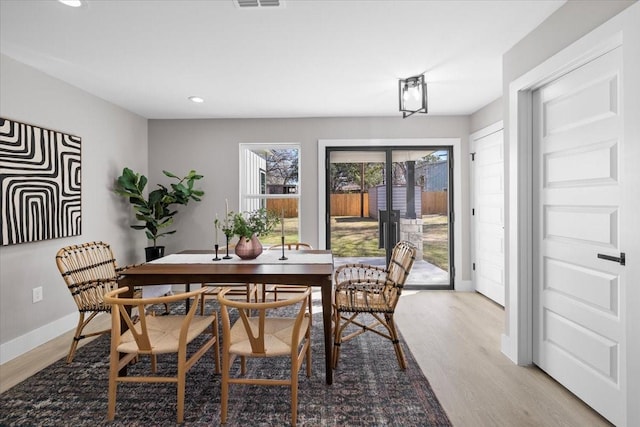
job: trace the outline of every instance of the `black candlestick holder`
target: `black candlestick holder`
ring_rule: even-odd
[[[219,261],[222,259],[218,257],[219,245],[217,243],[214,245],[215,253],[215,258],[211,259],[214,261]]]
[[[289,258],[285,257],[285,245],[284,247],[285,237],[283,236],[281,236],[281,242],[282,252],[282,256],[278,259],[281,260],[286,260]]]
[[[222,258],[225,259],[229,259],[233,258],[229,255],[229,237],[228,235],[224,235],[226,236],[226,255]]]

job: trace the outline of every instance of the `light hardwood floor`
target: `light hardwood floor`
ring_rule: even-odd
[[[67,357],[70,345],[75,331],[70,331],[4,364],[0,365],[0,393],[5,391],[60,359]],[[87,327],[84,331],[86,333],[102,330],[110,328],[111,318],[109,314],[99,314]],[[77,352],[82,351],[80,347],[85,345],[98,337],[91,337],[80,341]]]
[[[522,367],[514,364],[500,351],[501,334],[504,330],[504,309],[478,293],[442,291],[427,291],[417,292],[405,291],[400,299],[395,316],[399,330],[442,404],[454,426],[512,426],[517,427],[536,426],[581,427],[611,426],[607,421],[541,370],[533,366]]]
[[[455,427],[492,426],[524,427],[531,426],[594,427],[611,425],[594,411],[536,367],[518,367],[500,352],[500,336],[504,328],[504,309],[479,294],[443,291],[404,292],[396,311],[396,322],[409,348],[421,367]],[[52,363],[66,356],[72,333],[68,333],[51,341],[16,359],[0,366],[0,392],[4,391]],[[93,328],[108,327],[110,317],[104,316]],[[395,359],[394,352],[388,354]]]

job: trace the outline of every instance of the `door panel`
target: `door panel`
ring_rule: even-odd
[[[472,149],[474,153],[472,165],[473,182],[474,262],[475,267],[474,276],[475,289],[500,305],[504,305],[505,294],[504,273],[504,174],[503,130],[499,130],[474,141]]]
[[[591,306],[594,310],[601,310],[604,314],[616,315],[618,308],[618,280],[616,276],[609,273],[605,273],[592,268],[550,258],[543,258],[545,275],[544,282],[545,290],[557,292],[575,300]]]
[[[533,166],[534,306],[534,362],[591,406],[615,424],[622,420],[623,408],[622,379],[625,371],[621,356],[624,352],[624,328],[619,301],[625,286],[624,266],[597,258],[599,253],[617,256],[623,249],[620,168],[622,145],[618,101],[620,49],[616,49],[534,92],[533,97],[534,125]]]
[[[607,141],[603,143],[598,143],[572,150],[548,154],[543,157],[543,167],[545,171],[545,187],[573,186],[614,183],[617,179],[618,174],[617,165],[617,143],[613,141]]]
[[[556,241],[577,244],[583,243],[613,248],[615,247],[618,234],[618,209],[611,207],[545,206],[543,222],[545,223],[544,238],[547,242]]]
[[[546,326],[544,338],[552,346],[556,346],[559,350],[586,365],[589,369],[600,373],[613,382],[617,381],[617,369],[618,347],[617,343],[602,335],[596,334],[593,330],[556,313],[545,308],[543,321]]]

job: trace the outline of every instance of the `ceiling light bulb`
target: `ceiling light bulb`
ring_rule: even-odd
[[[84,3],[80,0],[57,0],[61,3],[68,6],[73,7],[81,7],[83,4]]]
[[[200,97],[196,96],[190,96],[188,99],[195,103],[203,103],[204,101],[204,99]]]
[[[412,93],[414,100],[418,101],[419,100],[421,99],[421,95],[422,89],[420,85],[415,85],[413,88]]]

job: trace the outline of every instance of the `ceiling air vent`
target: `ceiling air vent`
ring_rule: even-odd
[[[284,0],[233,0],[237,7],[242,8],[276,8],[284,6]]]

